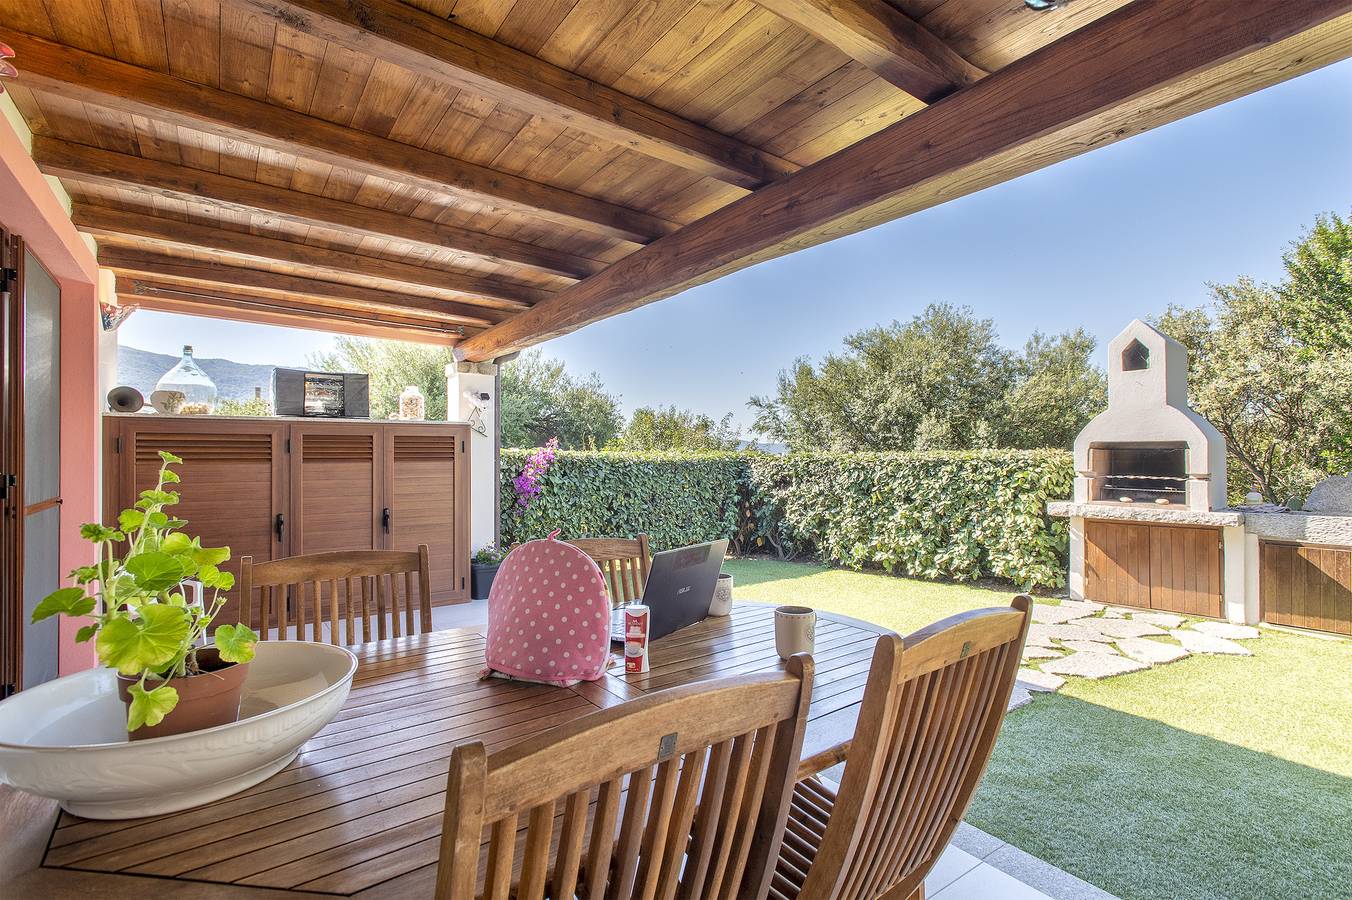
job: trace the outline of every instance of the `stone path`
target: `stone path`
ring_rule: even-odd
[[[1251,651],[1238,642],[1259,639],[1263,634],[1255,627],[1210,620],[1191,620],[1176,614],[1108,607],[1089,601],[1063,600],[1059,603],[1035,602],[1027,643],[1024,650],[1012,709],[1029,703],[1035,692],[1054,692],[1064,685],[1067,677],[1100,679],[1149,669],[1197,654],[1251,656]]]

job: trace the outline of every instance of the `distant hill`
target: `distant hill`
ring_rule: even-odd
[[[219,399],[249,400],[255,396],[255,388],[261,388],[266,399],[270,394],[274,366],[237,363],[231,360],[194,357],[197,363],[215,383]],[[128,346],[119,346],[117,384],[134,387],[148,400],[158,380],[180,360],[179,356],[155,353]]]

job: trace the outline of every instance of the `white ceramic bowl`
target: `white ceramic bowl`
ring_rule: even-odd
[[[345,702],[358,661],[347,649],[326,644],[296,641],[260,641],[243,690],[240,721],[199,731],[130,742],[125,731],[125,707],[119,699],[115,671],[100,667],[64,677],[21,692],[0,703],[0,781],[32,793],[57,800],[70,813],[92,819],[122,819],[164,814],[206,804],[253,786],[290,764],[303,744],[334,718]]]

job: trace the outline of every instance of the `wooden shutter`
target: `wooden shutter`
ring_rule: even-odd
[[[434,603],[461,600],[468,597],[468,535],[469,511],[468,455],[462,451],[468,441],[468,429],[462,425],[385,425],[386,480],[384,502],[390,513],[386,545],[389,549],[414,550],[420,544],[428,545],[430,558],[431,598]]]
[[[333,425],[292,425],[291,430],[291,488],[290,555],[298,555],[329,551],[379,549],[383,543],[381,529],[380,445],[378,427],[349,423]]]
[[[104,519],[114,523],[119,510],[133,505],[140,492],[154,486],[161,462],[157,451],[166,450],[185,460],[176,468],[182,480],[176,488],[183,499],[171,512],[188,522],[183,531],[200,538],[204,546],[230,546],[233,558],[222,567],[238,576],[238,559],[247,555],[259,562],[287,555],[278,535],[276,516],[283,511],[285,498],[283,426],[269,423],[233,422],[228,429],[208,420],[148,421],[126,417],[108,417],[113,453],[106,456],[105,481],[112,485],[105,495],[111,502]],[[233,597],[217,621],[236,621],[238,604]]]

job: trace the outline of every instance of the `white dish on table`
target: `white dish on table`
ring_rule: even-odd
[[[57,800],[66,812],[92,819],[124,819],[164,814],[203,805],[252,787],[289,765],[305,742],[332,720],[346,702],[358,661],[346,648],[304,641],[260,641],[244,686],[239,721],[194,732],[129,742],[125,728],[126,709],[119,697],[115,671],[101,666],[41,684],[0,702],[0,781],[37,795]]]

